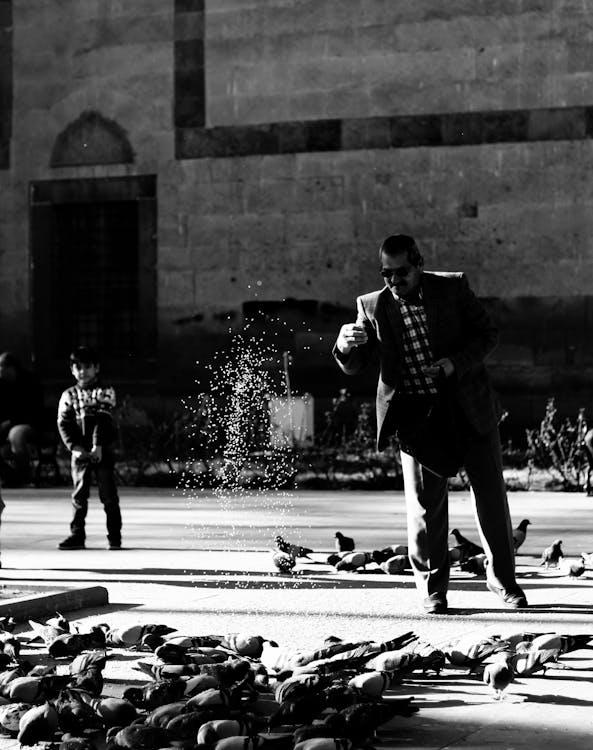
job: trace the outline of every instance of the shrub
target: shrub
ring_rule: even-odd
[[[534,469],[544,469],[559,480],[563,489],[570,490],[582,489],[588,482],[589,464],[584,439],[587,428],[584,408],[579,409],[576,419],[566,418],[559,420],[554,397],[548,399],[544,415],[538,429],[526,429],[527,449],[527,463],[530,474]]]

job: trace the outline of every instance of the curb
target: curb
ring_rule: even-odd
[[[75,588],[48,594],[38,594],[11,599],[0,603],[0,617],[12,617],[17,620],[40,617],[49,614],[54,614],[56,610],[64,612],[91,607],[103,606],[108,604],[108,590],[102,586],[87,586],[89,587]]]

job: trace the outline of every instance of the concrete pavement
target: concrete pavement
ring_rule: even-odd
[[[514,523],[528,517],[532,524],[518,560],[519,581],[527,593],[531,608],[521,612],[506,611],[478,578],[456,571],[452,577],[449,600],[454,613],[446,617],[428,617],[420,613],[411,575],[387,576],[370,567],[363,573],[337,573],[323,561],[332,549],[336,529],[356,538],[357,548],[370,550],[394,543],[405,543],[405,519],[402,493],[307,492],[225,497],[202,491],[193,498],[178,491],[123,488],[124,549],[116,552],[106,550],[103,511],[95,496],[90,503],[86,551],[62,552],[55,547],[66,534],[70,513],[67,489],[2,491],[7,505],[2,527],[2,581],[37,585],[102,585],[109,591],[109,603],[105,608],[77,611],[71,615],[86,625],[105,621],[114,626],[140,622],[163,621],[186,633],[249,632],[304,647],[316,646],[328,634],[355,639],[383,640],[409,629],[438,646],[466,633],[506,635],[518,631],[593,633],[593,570],[578,579],[568,578],[564,568],[546,570],[539,566],[540,551],[555,538],[561,538],[567,558],[593,549],[593,500],[577,493],[512,493],[509,498]],[[588,748],[593,734],[593,652],[579,651],[566,660],[576,671],[551,670],[546,677],[525,678],[511,684],[506,700],[495,703],[483,683],[449,668],[438,678],[415,677],[396,692],[415,695],[421,710],[414,717],[396,722],[382,743],[385,748],[503,747],[540,748],[546,742],[562,742],[564,748]],[[279,575],[271,563],[269,549],[278,530],[290,540],[316,549],[314,561],[299,565],[294,575]],[[450,524],[477,541],[469,495],[463,492],[450,495]],[[124,659],[108,662],[108,691],[115,695],[139,676]]]

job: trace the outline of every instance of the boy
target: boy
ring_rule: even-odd
[[[77,383],[63,392],[59,402],[57,423],[62,440],[71,453],[71,470],[74,490],[72,494],[73,516],[70,526],[71,534],[57,546],[62,550],[79,550],[85,547],[85,526],[92,475],[95,474],[99,496],[105,510],[108,545],[109,550],[121,550],[121,517],[118,494],[114,473],[114,457],[112,446],[115,436],[113,416],[116,400],[114,387],[103,385],[99,379],[100,366],[97,355],[90,347],[79,346],[70,354],[70,369]]]

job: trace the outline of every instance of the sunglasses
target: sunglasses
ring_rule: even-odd
[[[405,266],[394,269],[380,268],[380,273],[383,278],[392,278],[394,275],[399,278],[406,278],[413,269],[413,266]]]

